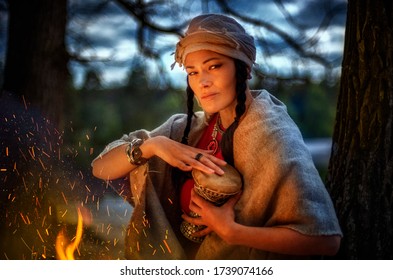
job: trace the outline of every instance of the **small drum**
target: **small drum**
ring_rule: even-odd
[[[218,206],[223,204],[231,197],[241,191],[242,185],[242,179],[240,173],[233,167],[228,164],[222,167],[225,175],[212,174],[208,174],[196,169],[193,169],[192,174],[194,181],[194,188],[197,193],[206,200]],[[194,237],[192,234],[205,228],[205,226],[199,226],[183,221],[180,228],[183,235],[192,241],[200,243],[203,241],[204,237]],[[192,217],[198,217],[198,215],[192,211],[188,214]]]

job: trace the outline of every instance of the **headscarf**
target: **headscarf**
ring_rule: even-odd
[[[189,53],[201,50],[208,50],[240,60],[246,63],[251,70],[256,58],[256,50],[253,37],[246,33],[245,29],[234,19],[225,15],[215,14],[203,14],[192,19],[184,36],[176,45],[175,58],[175,62],[172,66],[172,69],[177,62],[181,68],[186,58]]]

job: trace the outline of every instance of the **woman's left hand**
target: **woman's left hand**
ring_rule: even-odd
[[[198,225],[204,225],[207,227],[193,235],[197,237],[201,237],[206,235],[213,231],[218,235],[225,241],[229,237],[230,233],[231,226],[235,224],[235,217],[234,206],[240,198],[241,194],[238,194],[228,200],[226,203],[219,207],[207,201],[200,196],[192,189],[191,195],[190,210],[198,214],[201,217],[191,217],[183,213],[183,219],[193,224]]]

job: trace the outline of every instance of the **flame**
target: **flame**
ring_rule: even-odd
[[[78,220],[76,234],[75,238],[70,244],[64,234],[64,230],[61,230],[57,236],[56,241],[56,250],[58,258],[58,259],[63,260],[74,260],[74,253],[80,243],[83,231],[83,220],[81,212],[79,208],[78,209]]]

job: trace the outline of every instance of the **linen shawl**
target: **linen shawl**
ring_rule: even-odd
[[[299,129],[287,113],[285,105],[265,90],[253,91],[254,99],[234,134],[234,166],[243,176],[243,191],[241,197],[235,206],[236,221],[246,226],[273,227],[286,227],[307,235],[342,235],[331,199],[312,160],[311,155],[304,142]],[[186,251],[193,246],[180,233],[181,214],[179,198],[171,180],[171,167],[159,158],[153,157],[144,165],[133,170],[130,175],[130,184],[134,208],[126,238],[126,259],[187,259]],[[216,233],[211,233],[204,239],[197,252],[195,259],[289,259],[297,256],[282,255],[242,246],[228,245]],[[178,114],[173,116],[161,126],[150,132],[143,130],[133,132],[110,144],[100,155],[101,156],[111,149],[135,137],[145,138],[163,135],[177,141],[181,140],[186,122],[186,115]],[[189,137],[190,145],[195,146],[207,124],[204,112],[197,112],[193,122]]]

